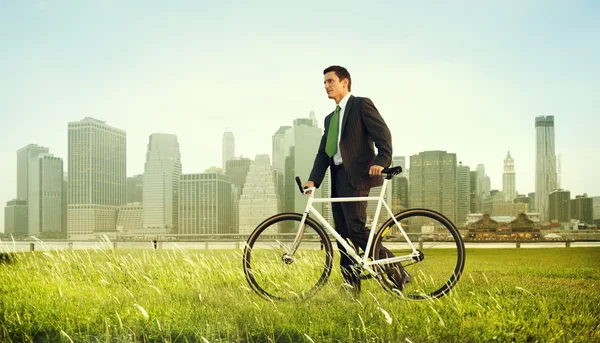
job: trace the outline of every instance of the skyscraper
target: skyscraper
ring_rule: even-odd
[[[33,158],[42,153],[48,153],[49,149],[45,147],[39,146],[35,144],[30,144],[22,148],[17,151],[17,199],[22,199],[27,200],[28,196],[29,161]]]
[[[127,198],[126,203],[143,203],[143,174],[139,174],[131,177],[127,177],[127,183],[126,188],[127,194]]]
[[[233,133],[229,131],[225,131],[223,135],[222,142],[222,166],[223,172],[226,172],[226,162],[232,159],[234,159],[235,155],[235,141]]]
[[[367,216],[365,225],[370,228],[373,222],[376,210],[377,205],[377,201],[367,201],[367,207],[366,212]],[[386,185],[386,191],[384,195],[384,200],[388,206],[392,209],[393,185],[391,182]],[[382,204],[377,224],[377,228],[381,226],[389,217],[384,205]],[[382,186],[378,186],[370,189],[369,192],[369,197],[377,197],[381,195]],[[399,176],[394,177],[399,179]]]
[[[320,187],[322,190],[322,198],[331,198],[331,172],[329,168],[326,171],[325,176]],[[332,208],[332,202],[322,203],[322,214],[325,219],[334,227],[334,222]]]
[[[562,177],[562,154],[558,154],[556,158],[557,168],[557,183],[556,188],[558,189],[562,187],[561,185]]]
[[[491,190],[491,182],[489,177],[486,173],[485,171],[485,167],[483,164],[479,164],[476,169],[478,176],[478,191],[477,189],[478,194],[482,200],[489,196],[490,196]]]
[[[285,170],[285,159],[289,152],[289,147],[287,143],[285,138],[286,136],[285,132],[289,129],[291,129],[291,126],[281,126],[272,137],[272,163],[273,169],[283,171]]]
[[[480,203],[480,198],[478,194],[477,193],[477,184],[478,178],[477,171],[471,171],[470,174],[470,213],[475,213],[479,212],[481,206]]]
[[[511,156],[509,151],[504,162],[502,190],[506,197],[505,201],[513,201],[516,196],[516,179],[514,165],[514,160]]]
[[[276,189],[272,169],[268,155],[257,155],[248,172],[242,194],[239,203],[239,234],[249,235],[256,227],[259,224],[267,218],[278,213],[281,200],[278,195]]]
[[[29,166],[28,199],[28,233],[35,236],[45,233],[62,233],[63,225],[63,160],[50,154],[42,153],[30,159]]]
[[[200,174],[183,174],[181,177],[179,199],[179,234],[215,234],[234,233],[233,222],[232,185],[230,176],[219,173],[204,173]]]
[[[150,135],[143,179],[143,226],[146,234],[156,234],[177,233],[178,218],[179,184],[182,171],[181,158],[177,136],[171,134],[155,133]]]
[[[571,199],[571,218],[576,219],[585,224],[592,225],[594,221],[594,208],[593,199],[589,197],[588,197],[586,193],[582,195],[576,195],[575,199]]]
[[[527,194],[527,196],[530,200],[530,212],[538,211],[537,209],[536,198],[536,194],[535,192],[531,192]]]
[[[558,189],[551,192],[548,197],[548,212],[547,216],[549,221],[555,220],[561,223],[568,222],[571,218],[571,210],[570,191]]]
[[[237,188],[239,196],[241,196],[244,185],[246,182],[247,175],[250,169],[250,165],[254,162],[250,159],[241,157],[243,158],[233,159],[226,162],[226,170],[225,174],[230,176],[233,184]]]
[[[230,160],[226,162],[226,175],[230,176],[232,183],[235,188],[235,192],[233,202],[233,211],[234,209],[233,218],[234,222],[233,226],[236,233],[239,229],[239,200],[242,193],[244,185],[246,182],[247,175],[251,165],[253,161],[251,159],[240,157],[242,158]],[[282,171],[279,171],[280,175],[284,175]]]
[[[457,168],[456,180],[457,184],[457,200],[456,205],[457,211],[457,218],[455,224],[459,227],[464,227],[466,224],[467,216],[470,212],[471,204],[471,196],[470,167],[462,165],[462,161]]]
[[[410,204],[411,208],[426,208],[440,212],[445,215],[452,221],[456,222],[457,196],[457,165],[456,154],[443,151],[426,151],[410,157]]]
[[[87,117],[80,121],[68,123],[68,205],[67,228],[69,237],[89,236],[96,232],[116,232],[116,209],[126,203],[126,134],[123,130],[109,126],[105,122]]]
[[[593,203],[593,220],[594,224],[600,227],[600,196],[594,196],[596,197],[592,197]]]
[[[396,176],[391,180],[391,184],[387,186],[391,186],[392,191],[391,200],[391,208],[393,213],[395,214],[409,207],[408,198],[408,181],[406,177],[407,173],[406,166],[406,156],[393,156],[392,161],[392,167],[400,166],[402,169],[402,173]]]
[[[535,179],[536,207],[540,214],[541,219],[546,221],[553,219],[548,217],[549,205],[548,207],[549,194],[557,188],[556,158],[555,151],[554,116],[539,116],[535,118],[536,138],[536,158]]]
[[[314,160],[317,153],[322,135],[322,130],[317,126],[317,122],[314,116],[314,112],[311,112],[309,118],[303,118],[295,119],[292,128],[285,131],[286,146],[290,147],[286,156],[285,171],[285,205],[286,211],[302,213],[306,205],[306,198],[299,192],[294,177],[299,176],[303,183],[307,181],[313,166]],[[315,197],[322,197],[322,187],[318,188],[315,193]],[[322,204],[314,204],[315,208],[322,212]]]
[[[7,202],[5,209],[5,213],[4,222],[5,223],[4,230],[4,234],[21,235],[27,235],[28,229],[28,208],[26,200],[18,199],[14,199]]]

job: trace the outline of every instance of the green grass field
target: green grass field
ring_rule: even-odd
[[[336,255],[336,267],[327,285],[311,299],[296,303],[281,303],[264,300],[251,291],[244,277],[240,251],[63,251],[24,253],[0,256],[0,342],[341,342],[478,342],[487,341],[508,342],[600,342],[600,248],[558,248],[554,249],[468,249],[464,274],[451,294],[440,299],[422,302],[400,300],[386,292],[373,280],[364,281],[362,294],[357,300],[340,291],[341,278]]]

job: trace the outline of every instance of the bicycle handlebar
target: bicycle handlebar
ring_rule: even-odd
[[[302,189],[302,184],[300,179],[297,175],[295,178],[295,179],[301,193],[304,194],[303,187]]]
[[[402,171],[401,165],[396,167],[391,167],[382,169],[382,174],[386,174],[386,179],[390,179],[394,176],[400,174]],[[302,182],[298,176],[296,176],[295,179],[299,189],[302,194],[304,194],[304,190],[302,186]]]

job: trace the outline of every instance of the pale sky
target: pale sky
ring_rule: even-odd
[[[256,154],[271,153],[271,136],[280,127],[314,110],[322,128],[324,117],[336,107],[323,90],[323,69],[335,63],[347,67],[353,78],[353,94],[371,98],[392,131],[394,155],[409,156],[427,150],[443,150],[457,154],[457,158],[473,170],[482,162],[495,190],[501,189],[503,161],[509,150],[515,161],[517,191],[524,194],[535,190],[535,116],[555,115],[556,153],[562,155],[562,187],[576,194],[600,195],[598,178],[600,167],[600,1],[306,1],[291,3],[284,1],[181,1],[176,4],[162,1],[15,1],[0,1],[0,162],[0,201],[3,206],[16,195],[16,150],[31,143],[49,147],[51,153],[67,161],[67,123],[91,116],[127,132],[127,176],[143,173],[148,136],[156,131],[178,135],[184,173],[197,173],[221,164],[221,139],[226,127],[235,134],[236,154],[254,158]],[[0,232],[4,226],[4,211],[0,211]]]

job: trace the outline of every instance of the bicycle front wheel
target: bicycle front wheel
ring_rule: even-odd
[[[461,235],[453,223],[440,213],[426,209],[410,209],[395,215],[396,220],[407,235],[410,241],[419,252],[419,256],[409,261],[401,262],[405,271],[410,275],[408,282],[401,291],[385,271],[386,267],[378,266],[381,272],[380,284],[393,293],[410,299],[421,300],[432,298],[438,298],[448,293],[454,286],[459,279],[463,270],[465,261],[465,249]],[[395,256],[407,256],[413,252],[408,242],[391,217],[379,230],[375,236],[374,243],[375,248],[373,256],[380,256],[379,252],[383,246],[392,251]]]
[[[302,215],[295,213],[285,213],[272,216],[257,226],[249,238],[244,250],[243,259],[243,265],[246,278],[253,290],[267,299],[282,300],[298,300],[303,299],[313,294],[324,285],[330,274],[333,261],[332,247],[331,242],[322,227],[308,217],[304,224],[303,233],[299,239],[299,244],[294,253],[291,250],[296,240],[300,226]]]

